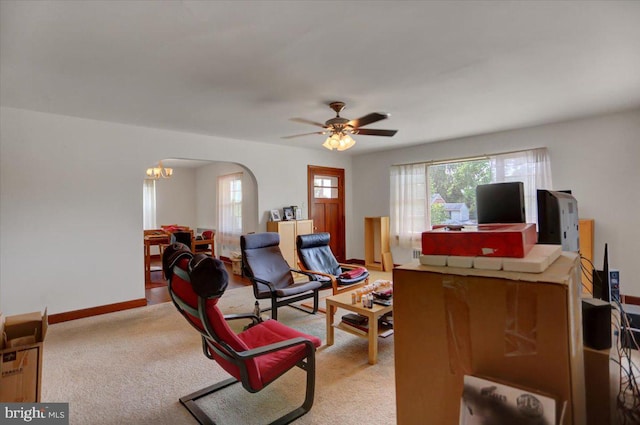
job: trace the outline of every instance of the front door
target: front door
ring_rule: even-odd
[[[314,233],[327,232],[331,234],[330,243],[331,249],[338,262],[345,262],[346,253],[345,244],[344,186],[344,169],[329,168],[308,165],[308,183],[309,217],[313,219]]]

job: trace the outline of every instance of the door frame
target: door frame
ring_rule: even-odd
[[[341,248],[343,254],[340,259],[338,254],[336,257],[339,262],[346,262],[346,237],[345,214],[345,170],[341,168],[336,168],[320,166],[308,165],[308,180],[307,184],[308,194],[309,218],[313,218],[314,182],[314,176],[319,174],[322,175],[334,176],[338,178],[338,207],[339,211],[336,219],[338,223],[338,235],[331,234],[331,238],[337,242]],[[314,221],[314,233],[319,232]],[[319,230],[324,232],[324,229]]]

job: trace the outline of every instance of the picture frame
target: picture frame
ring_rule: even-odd
[[[271,221],[281,221],[280,211],[277,209],[272,209],[270,212],[270,217]]]
[[[296,206],[294,209],[295,220],[302,220],[302,209]]]
[[[293,220],[294,218],[294,212],[292,208],[293,207],[285,207],[284,206],[283,211],[284,220]]]

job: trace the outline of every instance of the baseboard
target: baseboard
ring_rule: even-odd
[[[100,306],[84,309],[49,315],[48,318],[48,323],[53,324],[72,320],[94,316],[118,311],[140,307],[146,306],[148,301],[144,298],[123,302]]]
[[[365,261],[360,259],[350,259],[346,261],[346,264],[356,264],[364,266],[365,265]],[[393,267],[396,267],[400,265],[395,263],[394,262]]]
[[[353,264],[364,265],[365,263],[365,261],[360,259],[349,259],[344,263],[349,264]]]
[[[622,295],[622,301],[625,305],[626,304],[640,305],[640,297],[630,296],[626,295]]]

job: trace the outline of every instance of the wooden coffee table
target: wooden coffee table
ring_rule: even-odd
[[[378,319],[385,314],[392,311],[392,306],[385,306],[374,304],[371,309],[363,307],[361,302],[354,304],[351,303],[351,290],[344,293],[327,297],[326,302],[327,340],[326,345],[331,346],[334,342],[334,327],[364,338],[368,338],[368,358],[369,364],[373,365],[377,363],[378,343],[378,338],[379,334],[388,330],[379,330],[378,325]],[[343,309],[366,316],[368,319],[369,328],[368,332],[362,331],[358,329],[350,328],[341,323],[334,325],[334,321],[335,313],[337,308]]]

